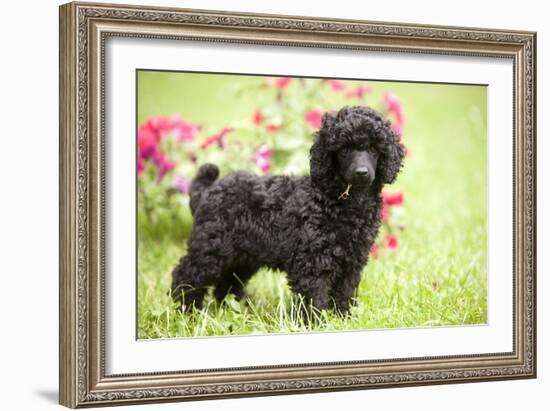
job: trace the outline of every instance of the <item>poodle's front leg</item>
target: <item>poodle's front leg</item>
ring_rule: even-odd
[[[354,296],[355,296],[361,277],[361,267],[358,267],[343,275],[336,281],[331,292],[331,298],[335,308],[340,314],[345,315],[348,313]]]
[[[289,274],[289,283],[293,292],[302,296],[307,304],[311,304],[318,309],[330,309],[330,296],[329,294],[331,281],[327,275],[320,271],[311,270],[307,272],[298,273],[294,276]]]

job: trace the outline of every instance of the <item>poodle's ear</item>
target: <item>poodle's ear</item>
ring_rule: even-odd
[[[332,146],[336,146],[338,136],[335,130],[335,126],[337,122],[336,117],[337,114],[335,113],[326,112],[323,116],[321,126],[317,134],[317,138],[322,145],[328,150],[330,150]]]
[[[314,181],[323,180],[327,174],[331,172],[332,163],[331,159],[331,155],[326,149],[318,132],[315,136],[315,141],[310,150],[310,174]]]
[[[335,145],[335,139],[333,135],[336,121],[335,115],[327,113],[323,116],[321,128],[314,134],[314,142],[310,150],[310,173],[314,181],[321,181],[328,178],[333,175],[333,165],[332,156],[329,150],[331,144]]]
[[[406,154],[406,147],[400,142],[401,138],[392,129],[389,124],[380,131],[384,134],[385,145],[378,162],[378,166],[377,175],[383,184],[390,184],[394,182],[402,167],[403,161]]]

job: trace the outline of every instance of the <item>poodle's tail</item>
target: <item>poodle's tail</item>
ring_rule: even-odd
[[[206,163],[200,167],[197,174],[193,180],[191,184],[189,192],[190,198],[190,206],[193,214],[199,204],[204,190],[212,185],[219,175],[219,168],[215,165],[210,163]]]

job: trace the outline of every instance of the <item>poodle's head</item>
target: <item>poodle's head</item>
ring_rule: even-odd
[[[393,182],[401,168],[406,149],[400,142],[400,138],[392,129],[389,121],[376,111],[367,107],[355,106],[357,107],[345,107],[336,113],[328,113],[324,115],[321,127],[315,135],[315,141],[311,149],[311,175],[314,182],[327,186],[341,186],[352,185],[355,191],[371,188],[381,189],[383,185]]]

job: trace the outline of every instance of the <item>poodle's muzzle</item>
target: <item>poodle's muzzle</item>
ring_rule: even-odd
[[[377,160],[377,156],[365,150],[346,150],[338,155],[338,161],[341,169],[342,175],[346,183],[356,186],[367,187],[374,181]]]

